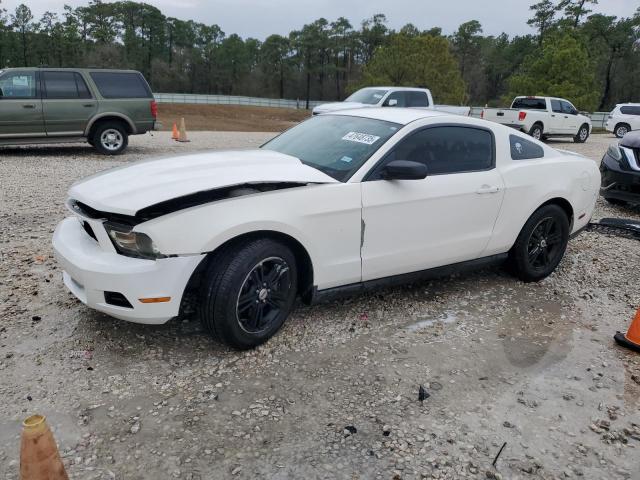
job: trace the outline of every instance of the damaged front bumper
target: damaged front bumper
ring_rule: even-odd
[[[152,260],[127,257],[112,251],[107,251],[95,240],[88,235],[76,217],[68,217],[57,226],[53,238],[53,245],[56,258],[63,270],[63,279],[66,286],[77,298],[89,307],[120,319],[137,323],[150,324],[161,324],[178,315],[183,294],[188,281],[204,255],[181,256]],[[156,303],[143,303],[141,299],[166,299]]]

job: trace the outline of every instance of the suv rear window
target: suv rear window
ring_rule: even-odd
[[[123,98],[154,98],[146,82],[140,73],[132,72],[91,72],[90,75],[97,87],[103,97],[108,99]]]
[[[630,115],[636,115],[640,116],[640,106],[624,106],[620,108],[620,112],[623,114]]]
[[[515,99],[512,105],[512,108],[517,109],[533,109],[546,110],[547,108],[545,99],[541,98],[519,98]]]

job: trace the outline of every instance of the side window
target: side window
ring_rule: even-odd
[[[514,135],[509,136],[511,155],[512,160],[524,160],[542,158],[544,157],[544,150],[542,147],[531,141],[522,137]]]
[[[385,106],[406,107],[406,103],[405,92],[403,91],[395,91],[397,92],[392,92],[387,98],[384,103]],[[397,104],[393,105],[390,104],[391,99],[397,101]]]
[[[43,74],[45,98],[50,99],[73,99],[92,98],[85,83],[81,76],[77,72],[61,71],[45,71]]]
[[[429,175],[451,174],[487,170],[494,167],[494,143],[493,136],[490,131],[473,127],[451,126],[442,126],[440,127],[430,127],[412,134],[400,142],[385,158],[379,167],[377,167],[371,179],[380,179],[385,164],[395,160],[406,160],[424,163],[427,167]]]
[[[154,98],[146,82],[140,73],[132,72],[91,72],[90,75],[97,87],[103,97],[108,99],[117,98]]]
[[[561,101],[561,102],[563,113],[568,114],[572,114],[572,115],[577,113],[575,109],[570,103],[565,101]]]
[[[17,71],[15,72],[8,72],[0,77],[0,99],[27,99],[36,98],[38,94],[37,89],[36,77],[35,72],[29,71]]]
[[[74,73],[78,94],[78,98],[85,99],[92,98],[92,96],[83,77],[78,73]]]
[[[627,115],[631,115],[640,116],[640,106],[624,106],[620,108],[620,112],[623,114]]]
[[[407,100],[407,107],[429,107],[429,102],[428,97],[426,92],[418,91],[410,91],[406,92]]]
[[[551,101],[552,111],[556,113],[563,113],[561,101],[553,99]]]

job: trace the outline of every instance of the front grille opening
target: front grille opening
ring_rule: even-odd
[[[96,236],[91,226],[87,221],[83,221],[82,224],[83,228],[87,234],[91,237],[96,241],[98,241]]]
[[[118,292],[114,292],[104,291],[105,302],[108,304],[120,307],[132,309],[134,308],[131,304],[123,294]]]

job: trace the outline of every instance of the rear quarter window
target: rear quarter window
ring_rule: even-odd
[[[91,72],[90,75],[100,93],[104,98],[111,99],[134,98],[153,98],[152,93],[141,74],[134,72]]]
[[[522,137],[515,135],[510,135],[509,138],[510,144],[511,158],[514,160],[528,160],[542,158],[544,157],[544,149],[535,143]]]
[[[620,112],[623,114],[640,116],[640,106],[624,106],[620,108]]]

